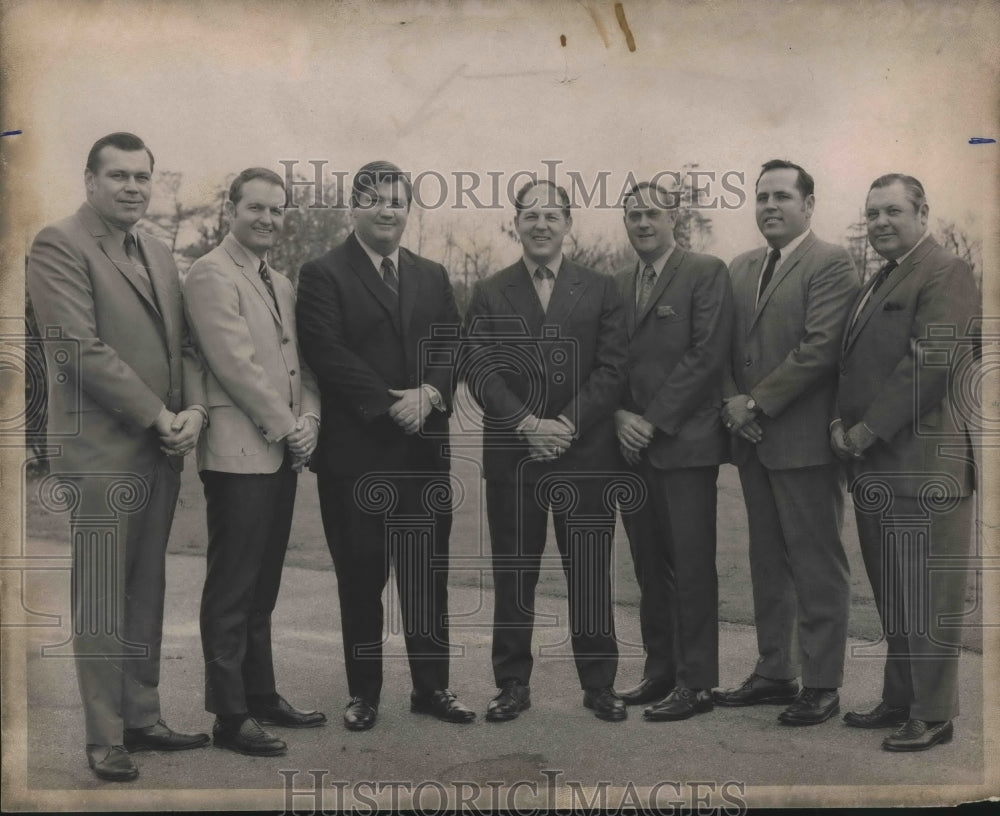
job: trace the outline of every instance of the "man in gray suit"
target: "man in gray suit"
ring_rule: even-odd
[[[836,454],[851,465],[854,503],[862,552],[888,646],[880,703],[868,711],[846,713],[847,725],[863,728],[901,726],[881,743],[889,751],[920,751],[953,739],[952,718],[958,714],[957,677],[959,651],[954,623],[962,613],[967,572],[959,569],[933,569],[933,559],[961,560],[970,550],[974,482],[972,412],[957,384],[979,381],[965,376],[977,364],[976,342],[970,337],[973,319],[980,314],[980,297],[968,265],[935,242],[926,229],[929,209],[922,183],[910,176],[890,173],[873,181],[866,203],[869,242],[888,261],[851,306],[838,385],[837,418],[831,426],[831,444]]]
[[[52,327],[77,346],[81,362],[65,384],[58,381],[64,367],[58,359],[49,358],[49,427],[65,434],[61,456],[53,459],[52,468],[63,475],[75,500],[74,519],[113,519],[107,535],[82,527],[74,533],[72,559],[74,654],[85,714],[88,763],[99,778],[114,781],[134,780],[139,773],[129,753],[138,750],[179,750],[206,745],[208,735],[175,733],[161,720],[158,690],[165,575],[165,552],[179,488],[183,456],[195,446],[205,415],[201,365],[187,337],[176,267],[168,247],[135,227],[149,206],[154,158],[141,139],[130,133],[113,133],[97,141],[90,151],[84,175],[88,201],[74,215],[40,231],[28,258],[27,284],[42,336]]]
[[[251,756],[284,754],[286,743],[261,729],[261,723],[303,729],[325,724],[322,712],[298,710],[277,693],[271,646],[271,616],[277,599],[292,520],[299,467],[311,457],[319,432],[319,394],[313,376],[300,360],[296,335],[294,286],[267,263],[268,251],[281,236],[286,192],[280,175],[258,166],[240,172],[232,182],[224,209],[231,228],[219,246],[194,263],[184,280],[185,311],[206,367],[206,389],[210,422],[198,445],[198,466],[205,493],[209,535],[206,578],[201,605],[201,630],[206,669],[206,709],[215,714],[214,745]]]
[[[724,382],[723,422],[733,436],[733,458],[739,469],[749,522],[749,553],[759,657],[753,672],[739,687],[715,693],[717,704],[737,706],[765,703],[791,703],[778,717],[784,725],[807,725],[823,722],[839,710],[838,688],[842,683],[850,593],[848,565],[840,536],[843,512],[843,476],[828,443],[841,334],[858,285],[851,258],[843,248],[818,240],[809,229],[814,206],[813,179],[800,166],[775,159],[764,164],[756,186],[756,219],[768,246],[739,255],[731,265],[736,316],[729,373]],[[801,670],[802,688],[795,681]]]

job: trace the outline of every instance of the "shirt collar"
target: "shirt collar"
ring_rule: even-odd
[[[675,244],[657,258],[651,263],[657,278],[661,275],[668,261],[674,252],[677,245]],[[641,276],[642,272],[647,264],[640,258],[637,265],[637,274]]]
[[[232,236],[234,241],[246,254],[249,259],[253,260],[259,264],[260,261],[267,263],[267,257],[266,253],[262,256],[247,247],[243,244],[234,236]]]
[[[557,258],[552,261],[546,263],[545,266],[553,273],[553,278],[557,278],[563,259],[563,255],[561,251]],[[530,259],[526,256],[523,256],[523,261],[530,275],[533,277],[535,273],[542,265]]]
[[[780,254],[779,265],[784,263],[788,258],[809,235],[812,229],[808,228],[806,230],[779,250]],[[765,257],[765,262],[770,253],[774,248],[768,245]]]
[[[391,260],[398,275],[399,267],[399,249],[398,245],[389,255],[383,255],[370,247],[354,232],[358,242],[373,263],[374,267],[381,277],[381,269],[382,259],[387,257]]]
[[[925,230],[925,232],[914,246],[902,256],[896,260],[897,266],[902,264],[927,238],[930,232]]]

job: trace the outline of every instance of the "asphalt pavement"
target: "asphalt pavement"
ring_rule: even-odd
[[[453,584],[450,591],[452,654],[450,687],[479,715],[472,725],[451,725],[408,711],[409,678],[401,634],[391,630],[385,648],[385,685],[376,727],[364,733],[347,732],[340,721],[347,697],[334,572],[287,567],[273,623],[274,652],[279,691],[296,706],[326,711],[328,725],[310,730],[271,729],[290,744],[286,757],[250,758],[212,747],[182,752],[138,753],[139,780],[128,784],[101,783],[89,772],[84,752],[83,722],[72,659],[40,656],[40,645],[66,641],[69,617],[27,630],[26,661],[8,652],[5,698],[5,807],[23,800],[31,809],[270,808],[300,812],[398,806],[436,810],[457,805],[482,809],[544,807],[694,807],[707,800],[718,805],[925,804],[974,800],[996,786],[996,743],[983,737],[983,657],[975,652],[963,652],[960,674],[961,713],[952,743],[916,754],[893,754],[879,749],[884,732],[847,728],[838,717],[815,727],[788,727],[777,723],[778,706],[720,709],[677,723],[645,723],[638,707],[621,723],[602,722],[583,707],[564,622],[565,598],[539,595],[531,708],[512,723],[493,724],[482,718],[494,690],[490,665],[491,587]],[[178,731],[211,731],[212,717],[203,710],[203,666],[198,628],[198,604],[205,571],[203,557],[169,554],[161,685],[163,718]],[[841,709],[866,707],[878,700],[884,651],[880,645],[853,639],[849,644]],[[753,627],[723,624],[721,631],[721,686],[737,685],[751,670],[757,653]],[[616,686],[626,688],[641,678],[642,663],[637,608],[618,604],[615,621],[623,648]],[[66,570],[35,571],[26,578],[22,593],[29,610],[67,610],[69,584]]]

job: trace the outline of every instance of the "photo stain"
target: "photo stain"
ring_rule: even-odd
[[[630,52],[634,52],[636,48],[634,37],[631,31],[625,15],[623,4],[620,2],[615,3],[615,13],[620,27],[625,35],[627,45]]]
[[[560,43],[562,47],[566,47],[567,41],[567,37],[563,34],[561,35],[560,36]]]
[[[988,144],[992,144],[996,143],[996,139],[984,137],[971,137],[968,141],[969,145]]]

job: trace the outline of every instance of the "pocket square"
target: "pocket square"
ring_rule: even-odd
[[[895,311],[902,310],[905,306],[901,303],[888,301],[884,304],[883,309],[885,311]]]
[[[677,314],[674,310],[670,305],[661,305],[656,308],[655,312],[657,317],[674,316]]]

